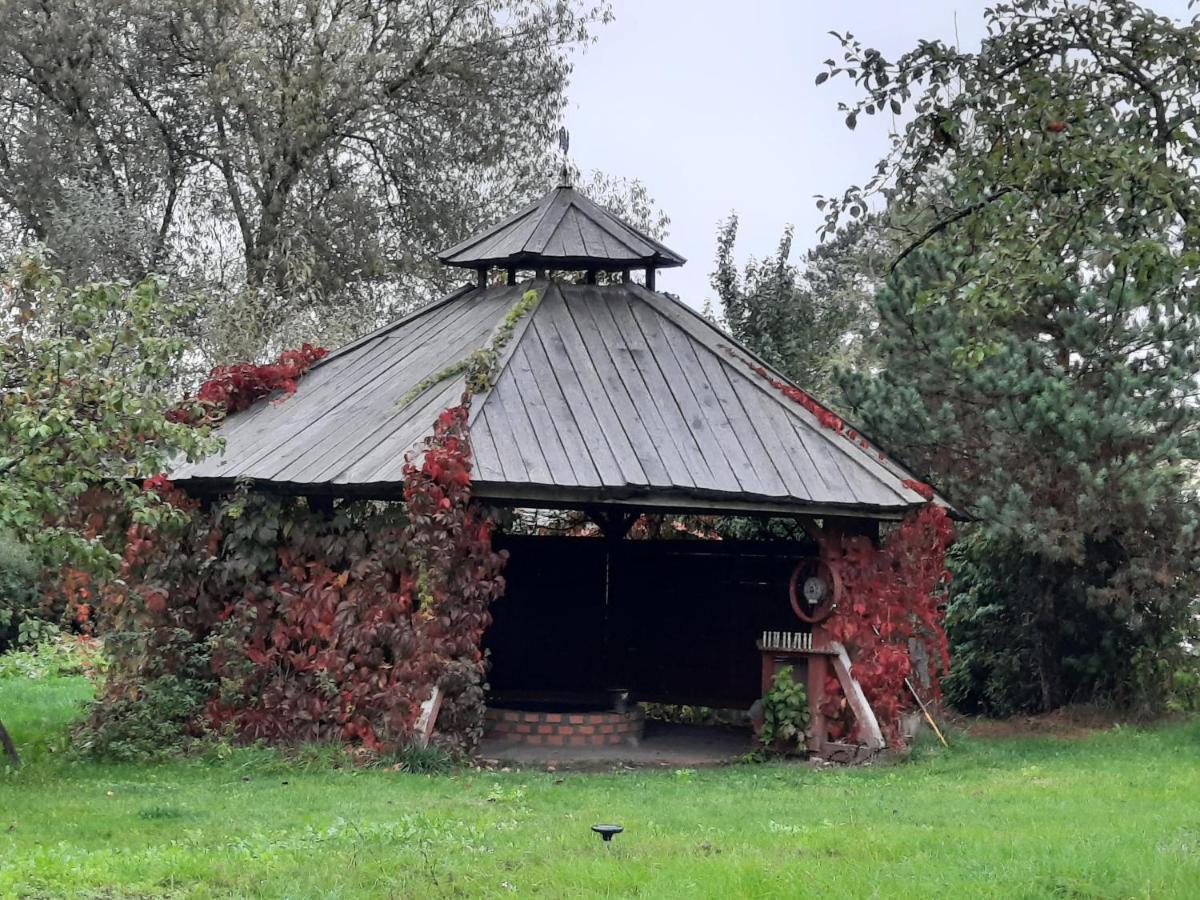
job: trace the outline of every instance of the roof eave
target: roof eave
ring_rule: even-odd
[[[682,258],[668,258],[660,256],[643,257],[617,260],[575,256],[566,257],[532,253],[498,257],[457,259],[451,257],[439,257],[439,261],[447,266],[468,269],[501,268],[565,270],[625,271],[652,267],[660,269],[683,266],[686,261]]]

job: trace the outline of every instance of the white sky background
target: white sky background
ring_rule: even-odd
[[[739,215],[738,259],[772,253],[786,224],[795,224],[794,258],[817,242],[816,230],[822,220],[813,195],[840,193],[848,184],[863,184],[886,149],[891,116],[861,117],[854,133],[845,128],[836,102],[856,96],[848,80],[832,79],[819,88],[813,83],[826,58],[841,58],[840,46],[828,31],[850,32],[891,59],[914,46],[919,38],[957,39],[964,49],[976,49],[984,33],[984,0],[741,0],[611,0],[616,20],[599,31],[599,41],[576,59],[567,112],[572,157],[585,172],[598,168],[611,175],[640,178],[672,221],[666,245],[690,260],[683,268],[660,271],[657,285],[699,308],[709,296],[718,222],[735,209]],[[1190,18],[1186,0],[1150,0],[1151,9],[1175,17]]]

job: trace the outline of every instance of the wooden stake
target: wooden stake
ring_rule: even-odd
[[[21,760],[14,743],[9,735],[2,722],[0,722],[0,747],[2,747],[5,756],[10,762],[13,768],[19,768],[21,764]]]

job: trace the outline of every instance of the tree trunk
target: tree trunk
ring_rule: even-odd
[[[1063,699],[1062,673],[1059,623],[1057,614],[1053,586],[1043,590],[1035,622],[1037,650],[1038,674],[1042,697],[1042,711],[1050,711],[1062,705]]]
[[[21,763],[20,757],[12,740],[4,726],[2,721],[0,721],[0,746],[3,749],[4,755],[10,762],[13,767],[19,767]]]

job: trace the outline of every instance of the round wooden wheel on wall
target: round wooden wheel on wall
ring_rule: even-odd
[[[832,615],[842,591],[841,579],[836,569],[819,558],[808,558],[800,561],[793,570],[789,582],[789,598],[793,610],[801,621],[813,625],[822,623]]]

